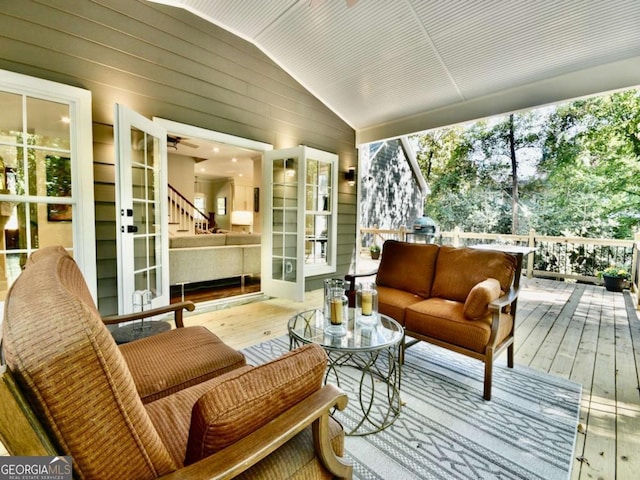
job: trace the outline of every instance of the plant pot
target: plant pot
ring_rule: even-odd
[[[625,284],[625,279],[620,277],[615,277],[603,275],[602,277],[606,290],[614,292],[622,292]]]
[[[380,251],[371,251],[370,254],[371,254],[371,258],[375,260],[379,259],[380,253]]]

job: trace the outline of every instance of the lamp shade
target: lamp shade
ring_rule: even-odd
[[[249,211],[241,211],[237,210],[231,212],[231,225],[243,225],[248,226],[253,224],[253,212]]]

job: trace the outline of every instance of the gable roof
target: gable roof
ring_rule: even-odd
[[[161,3],[182,7],[252,42],[356,130],[359,143],[382,139],[501,113],[640,84],[640,2],[636,0],[354,0],[152,0]]]

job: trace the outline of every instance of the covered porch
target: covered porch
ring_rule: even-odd
[[[640,361],[640,320],[632,298],[628,291],[621,293],[608,292],[601,286],[534,278],[523,280],[518,309],[515,366],[523,365],[580,383],[583,390],[579,425],[571,479],[612,478],[624,479],[633,477],[640,467],[640,398],[638,365]],[[287,320],[295,313],[321,305],[322,290],[309,291],[304,304],[278,299],[272,299],[213,311],[191,314],[184,323],[188,325],[204,325],[222,338],[224,342],[237,349],[243,348],[287,333]],[[498,362],[507,362],[504,355]]]

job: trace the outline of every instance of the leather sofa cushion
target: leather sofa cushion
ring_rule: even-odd
[[[287,353],[277,359],[236,375],[232,372],[223,377],[219,377],[219,382],[196,402],[193,408],[191,424],[185,459],[185,466],[222,449],[247,436],[308,396],[322,386],[327,360],[326,353],[319,345],[309,344]]]
[[[469,293],[475,285],[489,278],[494,278],[498,280],[502,292],[507,292],[512,283],[517,264],[516,258],[512,255],[503,252],[466,248],[458,248],[447,246],[441,246],[438,254],[435,269],[435,276],[430,296],[453,300],[464,303]]]
[[[484,318],[475,321],[467,319],[463,314],[464,303],[440,298],[433,298],[408,306],[405,316],[405,325],[408,336],[413,332],[433,338],[483,354],[491,333],[491,316],[487,314]],[[513,327],[513,318],[509,315],[503,313],[498,334],[498,343],[505,339]]]
[[[224,343],[206,328],[201,326],[191,326],[172,330],[118,346],[126,361],[141,399],[145,403],[153,401],[188,387],[223,374],[246,364],[244,356]]]
[[[424,298],[409,292],[405,291],[378,285],[377,287],[378,293],[378,308],[379,312],[392,318],[399,322],[402,325],[404,325],[405,319],[405,310],[410,305],[424,300]]]
[[[382,256],[376,279],[376,285],[399,289],[426,298],[430,296],[433,280],[434,268],[438,254],[439,246],[432,244],[416,244],[401,242],[393,240],[387,240],[383,246]]]
[[[488,305],[491,302],[499,298],[501,294],[501,289],[500,284],[497,279],[489,278],[473,287],[468,296],[464,304],[463,312],[466,317],[472,320],[478,320],[484,318],[489,314]]]

